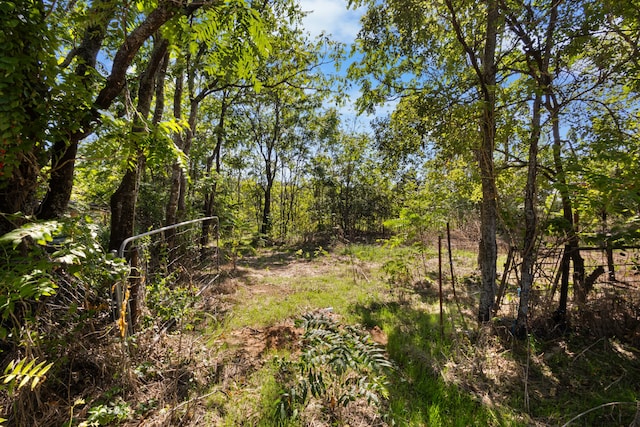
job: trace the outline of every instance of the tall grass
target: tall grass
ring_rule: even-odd
[[[441,373],[450,357],[451,348],[454,344],[451,339],[450,331],[445,329],[445,334],[441,335],[438,314],[414,308],[410,305],[390,302],[385,304],[374,304],[356,307],[365,325],[377,325],[385,331],[388,337],[387,351],[398,367],[390,387],[390,413],[398,425],[407,426],[511,426],[519,424],[509,410],[489,408],[481,404],[479,400],[457,386],[446,382]]]
[[[399,426],[495,426],[562,425],[576,415],[586,412],[571,425],[620,425],[633,419],[635,408],[633,404],[640,397],[640,357],[636,348],[619,349],[607,338],[597,346],[579,337],[545,341],[533,337],[527,342],[513,342],[488,332],[489,339],[479,340],[482,334],[476,330],[464,330],[451,318],[459,315],[450,295],[445,300],[446,322],[441,330],[436,286],[426,287],[407,282],[402,295],[394,291],[382,267],[391,258],[420,262],[412,248],[392,248],[369,245],[351,245],[336,253],[301,262],[321,263],[323,268],[313,274],[290,276],[266,275],[242,287],[234,297],[233,316],[219,326],[227,331],[244,327],[263,328],[317,309],[331,308],[343,323],[358,324],[367,330],[378,326],[387,337],[386,350],[396,367],[387,377],[389,397],[385,407],[387,418]],[[247,386],[237,390],[238,401],[226,405],[238,404],[253,414],[251,424],[240,423],[242,409],[226,409],[225,425],[270,425],[273,406],[269,404],[280,393],[276,370],[265,364]],[[477,292],[473,280],[464,281],[463,276],[473,278],[476,258],[471,252],[455,251],[454,258],[464,314],[469,325],[473,325]],[[501,377],[502,383],[485,375],[483,368],[512,370]],[[485,368],[463,365],[477,363]],[[292,426],[301,425],[299,420],[291,422]],[[606,402],[622,402],[614,406]],[[250,406],[249,401],[261,402]]]

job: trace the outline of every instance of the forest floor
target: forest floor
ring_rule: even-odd
[[[224,266],[215,282],[218,271],[192,271],[188,282],[205,291],[188,307],[175,295],[178,323],[167,331],[152,327],[138,333],[125,352],[117,341],[98,349],[78,351],[65,387],[66,403],[42,396],[50,411],[42,410],[39,425],[74,425],[177,426],[362,426],[611,425],[640,426],[640,328],[632,322],[625,337],[605,335],[607,320],[619,324],[628,313],[606,308],[621,302],[601,300],[580,315],[572,311],[575,321],[591,318],[601,327],[589,328],[589,322],[561,334],[544,321],[552,307],[540,300],[534,311],[535,328],[526,341],[515,340],[509,330],[516,307],[516,289],[509,290],[498,319],[479,329],[474,321],[479,291],[474,253],[461,247],[452,254],[456,277],[457,304],[449,280],[443,283],[443,312],[440,316],[437,252],[367,245],[349,245],[327,251],[321,248],[282,251],[265,249]],[[393,367],[381,374],[387,391],[378,393],[379,402],[356,395],[344,402],[338,399],[349,387],[351,379],[373,372],[366,369],[335,377],[324,367],[325,390],[295,407],[296,411],[279,418],[276,409],[288,390],[310,342],[297,320],[304,316],[323,316],[344,330],[358,330],[372,347],[383,350]]]
[[[303,332],[294,321],[307,312],[326,312],[341,323],[357,325],[388,352],[397,369],[388,375],[390,397],[381,407],[374,408],[360,400],[338,409],[322,398],[308,404],[290,424],[312,426],[347,425],[351,426],[388,425],[561,425],[578,416],[572,425],[630,425],[640,422],[640,352],[635,341],[589,334],[587,327],[562,335],[539,320],[534,333],[525,341],[514,340],[508,329],[516,307],[515,290],[507,296],[501,317],[485,328],[477,329],[474,319],[478,290],[474,254],[459,250],[454,257],[459,283],[457,291],[458,305],[454,304],[450,283],[444,283],[443,329],[441,333],[437,279],[438,264],[435,253],[417,253],[362,246],[337,248],[330,253],[323,250],[292,252],[262,251],[258,255],[241,259],[235,268],[227,267],[222,280],[203,295],[198,310],[204,315],[191,333],[164,336],[164,349],[177,349],[175,359],[185,361],[181,371],[190,384],[180,396],[180,373],[173,376],[179,406],[170,406],[150,412],[130,425],[274,425],[275,403],[283,392],[277,360],[299,358]],[[549,314],[549,307],[536,307],[538,320]]]

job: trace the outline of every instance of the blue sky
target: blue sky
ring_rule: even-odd
[[[303,11],[309,13],[303,20],[304,29],[313,37],[317,36],[324,31],[334,40],[343,43],[348,46],[347,51],[355,40],[360,27],[360,17],[366,12],[364,8],[354,9],[347,9],[347,0],[298,0]],[[346,104],[339,109],[343,117],[343,126],[351,130],[368,132],[370,128],[369,124],[373,116],[364,115],[357,118],[353,105],[359,94],[358,88],[354,87],[344,95],[348,97]],[[392,105],[377,108],[377,116],[387,115],[392,109]]]
[[[360,28],[360,18],[365,10],[361,9],[347,9],[347,2],[344,0],[300,0],[301,9],[311,13],[303,20],[306,30],[313,36],[319,35],[323,31],[332,35],[334,40],[347,44],[351,44],[354,40]]]

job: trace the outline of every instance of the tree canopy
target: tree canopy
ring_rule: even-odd
[[[0,4],[0,235],[34,224],[51,224],[82,214],[101,219],[104,250],[117,250],[125,239],[144,230],[200,216],[219,216],[221,229],[236,246],[245,240],[267,244],[310,241],[350,242],[405,236],[405,243],[426,239],[424,229],[437,234],[448,222],[477,242],[481,288],[476,319],[484,324],[496,314],[499,245],[511,246],[519,254],[517,335],[526,336],[539,253],[547,244],[561,248],[560,295],[553,321],[565,324],[570,283],[577,302],[584,303],[602,269],[585,266],[583,247],[590,244],[608,251],[638,244],[640,217],[639,159],[640,17],[635,1],[571,0],[534,2],[517,0],[355,1],[348,5],[362,9],[361,28],[352,46],[341,45],[326,34],[313,38],[304,30],[304,11],[294,0],[145,0],[124,2],[113,0],[4,0]],[[349,86],[360,90],[355,104],[361,113],[375,114],[377,106],[391,102],[392,112],[375,116],[366,129],[351,129],[343,108]],[[610,256],[609,277],[616,278]],[[209,235],[203,226],[202,241]]]

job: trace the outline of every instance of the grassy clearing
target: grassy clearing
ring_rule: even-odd
[[[387,353],[397,368],[387,374],[388,397],[381,417],[368,419],[371,425],[430,426],[490,426],[561,425],[582,413],[571,425],[629,425],[637,410],[635,403],[640,395],[640,354],[637,349],[610,339],[594,339],[578,335],[551,338],[533,337],[524,342],[513,341],[501,321],[480,330],[473,329],[477,295],[475,255],[468,251],[456,250],[454,256],[462,312],[466,318],[467,329],[463,328],[459,313],[453,301],[449,284],[445,282],[445,304],[444,327],[441,333],[437,286],[432,274],[437,265],[431,254],[426,261],[413,249],[353,245],[331,253],[307,257],[265,255],[240,266],[236,278],[240,283],[236,292],[226,296],[232,308],[226,320],[209,332],[214,343],[241,330],[240,338],[218,347],[228,355],[225,363],[234,364],[250,346],[252,331],[262,331],[258,341],[304,313],[327,308],[345,324],[355,324],[368,331],[381,330]],[[209,391],[223,390],[210,399],[207,415],[212,425],[274,425],[273,413],[277,399],[283,391],[282,372],[274,363],[274,354],[268,349],[252,353],[252,368],[228,381],[221,381]],[[327,418],[331,402],[315,400],[303,415],[290,421],[288,425],[345,425]],[[389,273],[382,268],[389,259],[407,260],[411,265],[407,283],[389,283]],[[295,362],[301,351],[294,345],[277,351],[278,358]],[[299,342],[301,336],[294,333],[289,338]]]
[[[300,275],[289,277],[280,277],[268,274],[252,285],[240,288],[234,298],[239,304],[235,308],[227,326],[232,329],[248,326],[258,328],[268,326],[288,318],[297,317],[306,312],[324,308],[332,308],[335,312],[345,315],[349,313],[349,307],[355,303],[365,303],[375,298],[382,288],[378,282],[372,283],[362,279],[354,282],[353,273],[344,261],[338,261],[331,267],[338,267],[338,271],[305,275],[301,270]]]
[[[396,295],[385,281],[381,266],[389,256],[413,257],[411,250],[406,248],[393,249],[362,245],[348,247],[336,255],[304,261],[296,274],[288,275],[259,261],[255,263],[260,269],[261,275],[246,275],[248,285],[239,287],[237,294],[232,296],[234,303],[233,314],[223,328],[229,331],[245,327],[264,328],[313,310],[330,308],[346,323],[357,323],[368,329],[378,326],[388,337],[387,351],[397,367],[389,376],[389,392],[388,413],[396,424],[410,426],[433,425],[508,425],[500,421],[500,411],[485,408],[475,399],[452,384],[447,384],[437,371],[443,366],[451,345],[447,338],[440,337],[437,315],[433,312],[435,305],[426,298],[415,295],[402,305],[394,301]],[[237,413],[262,414],[253,418],[255,424],[268,423],[270,414],[262,398],[250,399],[246,401],[263,402],[259,408],[246,406],[243,391],[233,403],[234,408],[224,409],[224,425],[238,424]],[[258,371],[261,375],[258,390],[254,381],[250,379],[244,389],[262,396],[273,396],[273,371],[268,363]]]

